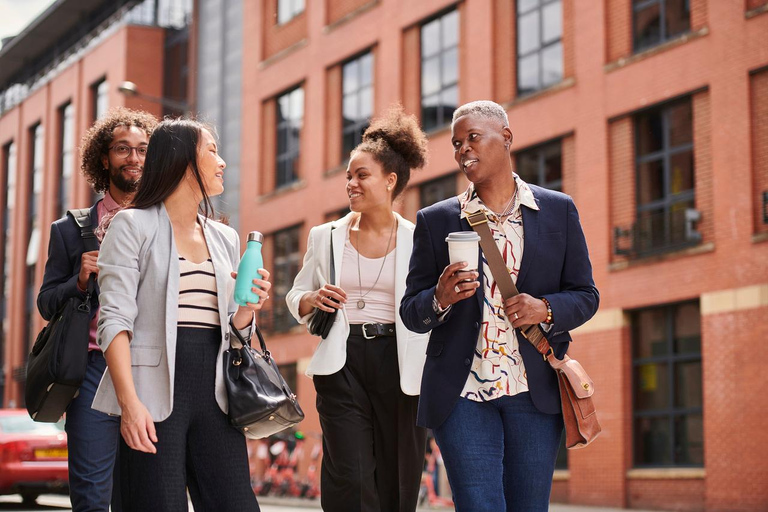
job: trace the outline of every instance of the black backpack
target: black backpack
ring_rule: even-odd
[[[32,419],[39,422],[56,422],[60,420],[71,402],[77,396],[86,372],[90,326],[91,300],[95,285],[95,274],[90,275],[85,298],[73,297],[67,300],[48,324],[38,335],[28,359],[25,392],[26,407]],[[80,228],[85,252],[97,250],[99,245],[91,228],[90,209],[67,210]]]

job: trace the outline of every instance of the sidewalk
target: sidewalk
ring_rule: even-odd
[[[282,498],[267,496],[258,498],[260,504],[298,508],[310,510],[320,510],[320,504],[319,500],[310,500],[291,498]],[[625,512],[629,509],[611,508],[562,504],[550,504],[550,512]],[[426,507],[417,508],[417,512],[433,512],[437,511],[444,512],[452,512],[455,510],[451,507],[438,507],[434,508]],[[631,512],[652,512],[634,509]]]

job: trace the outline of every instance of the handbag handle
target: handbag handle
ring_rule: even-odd
[[[488,219],[484,210],[479,210],[468,215],[467,219],[471,227],[480,237],[480,244],[489,266],[503,299],[507,299],[520,293],[513,282],[488,226]],[[520,332],[535,348],[545,359],[552,349],[541,327],[537,324],[520,327]]]
[[[250,340],[244,339],[237,328],[230,321],[231,329],[235,336],[234,337],[230,336],[230,347],[238,350],[246,346],[251,346]],[[258,337],[261,350],[265,357],[270,358],[270,353],[267,348],[264,338],[257,324],[252,323],[253,331],[256,335]],[[252,333],[251,340],[253,335]]]

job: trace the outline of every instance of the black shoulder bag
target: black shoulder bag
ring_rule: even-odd
[[[230,423],[247,437],[253,439],[264,438],[298,424],[304,418],[304,414],[294,394],[281,375],[275,362],[267,348],[258,326],[254,326],[255,334],[259,340],[261,352],[251,347],[249,343],[241,337],[240,333],[233,327],[234,336],[230,336],[230,348],[223,353],[224,379],[228,397],[228,415]]]
[[[67,300],[49,323],[38,335],[28,359],[26,376],[25,393],[26,407],[32,419],[39,422],[56,422],[60,420],[70,403],[77,395],[86,373],[90,326],[91,300],[95,285],[95,274],[90,274],[85,297],[73,297]],[[91,227],[90,208],[67,210],[79,227],[84,246],[84,252],[98,250],[98,244]]]
[[[308,322],[308,330],[310,334],[325,338],[327,337],[334,322],[338,309],[334,309],[332,313],[315,308],[315,312]],[[329,282],[334,285],[335,270],[333,246],[333,242],[332,237],[334,228],[331,228],[330,237],[330,271]],[[336,302],[335,299],[330,299]]]

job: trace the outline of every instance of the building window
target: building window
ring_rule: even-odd
[[[537,91],[558,83],[563,79],[562,14],[562,0],[517,0],[517,83],[518,95],[523,95]]]
[[[516,164],[516,173],[527,183],[537,185],[551,190],[562,191],[562,160],[561,141],[547,143],[528,149],[520,151],[515,154]]]
[[[33,142],[31,146],[30,161],[31,179],[29,183],[29,193],[28,226],[29,240],[26,253],[25,306],[25,335],[23,339],[27,341],[31,347],[36,334],[33,328],[35,316],[37,312],[36,305],[37,288],[35,282],[36,270],[40,249],[40,209],[41,203],[40,198],[42,190],[43,178],[44,150],[44,132],[43,125],[39,123],[30,129],[29,134],[30,138]]]
[[[448,198],[457,196],[457,181],[455,173],[426,182],[420,185],[420,208],[426,207]]]
[[[303,88],[299,87],[277,97],[277,147],[276,166],[277,172],[276,183],[277,188],[284,186],[296,181],[298,175],[297,170],[300,142],[300,134],[303,118],[304,97]]]
[[[74,108],[72,103],[68,103],[60,109],[59,113],[60,155],[60,163],[59,210],[61,216],[64,216],[69,206],[69,202],[71,189],[71,183],[74,167]]]
[[[453,10],[421,26],[421,92],[422,124],[425,131],[433,130],[449,123],[454,110],[458,104],[458,85],[459,73],[458,69],[459,61],[458,56],[459,34],[459,14],[457,10]]]
[[[4,358],[6,342],[8,338],[8,305],[7,300],[10,296],[10,275],[12,271],[11,260],[12,249],[11,244],[11,229],[15,205],[15,191],[17,175],[17,168],[16,145],[12,142],[4,147],[2,152],[5,181],[5,211],[3,217],[2,241],[0,243],[0,249],[2,253],[2,263],[3,267],[0,287],[3,291],[0,306],[0,408],[3,404],[3,395],[5,383],[4,366]]]
[[[305,0],[277,0],[277,23],[282,25],[286,23],[303,12],[305,8]]]
[[[92,106],[93,121],[100,119],[107,111],[109,107],[109,86],[106,79],[103,79],[91,86]]]
[[[342,69],[343,83],[343,104],[342,161],[346,160],[353,149],[361,142],[363,133],[368,126],[373,108],[373,54],[369,52],[344,64]]]
[[[295,277],[298,273],[300,260],[299,247],[299,239],[300,227],[296,226],[273,233],[273,267],[272,281],[273,285],[270,294],[272,298],[271,323],[271,332],[285,332],[297,324],[287,307],[285,297],[292,287]]]
[[[633,421],[634,467],[685,466],[703,466],[703,415],[700,312],[698,301],[640,310],[632,313],[633,346]]]
[[[662,43],[690,30],[690,0],[633,0],[633,37],[634,51],[638,52]]]
[[[695,209],[692,105],[690,97],[667,105],[638,114],[635,118],[636,146],[636,193],[637,215],[634,237],[635,250],[640,254],[672,249],[699,242],[699,235],[693,231],[692,223],[699,219]]]
[[[339,210],[333,211],[325,214],[325,222],[330,222],[338,220],[344,217],[351,212],[349,205]]]

